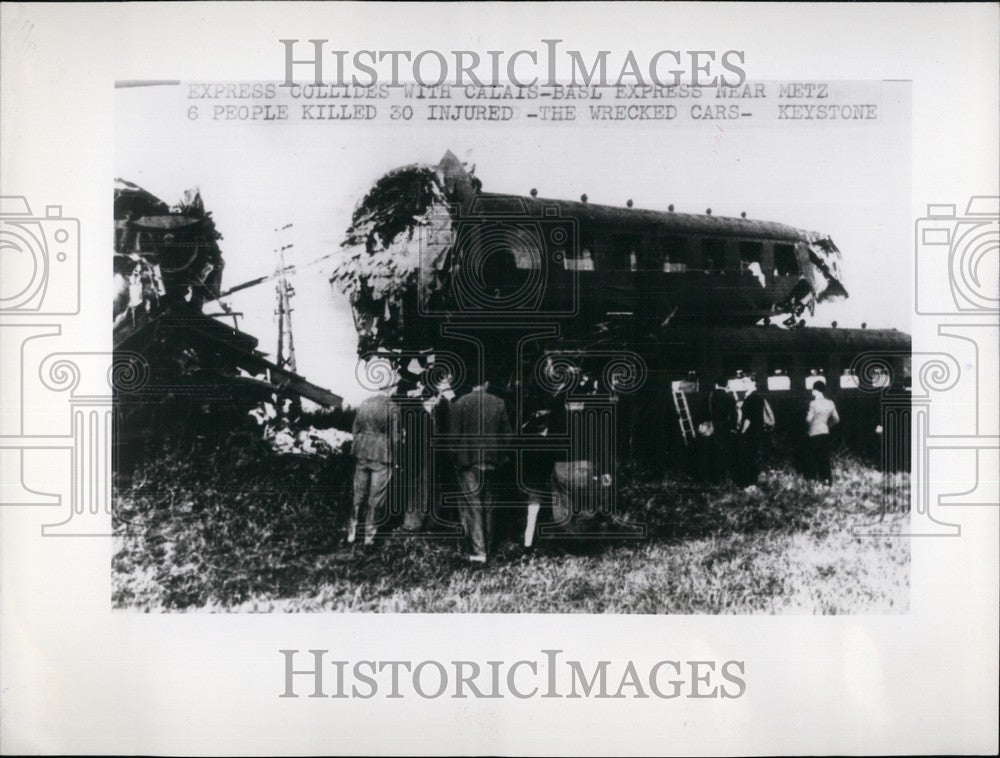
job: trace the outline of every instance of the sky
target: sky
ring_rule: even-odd
[[[911,155],[909,85],[905,82],[832,83],[842,97],[880,102],[880,119],[866,122],[788,122],[766,117],[775,110],[758,104],[754,119],[702,122],[680,119],[672,123],[549,123],[521,120],[500,125],[413,121],[407,123],[322,121],[252,122],[212,120],[210,103],[188,100],[186,86],[131,87],[115,90],[115,175],[141,185],[172,205],[188,188],[198,187],[223,236],[224,288],[275,270],[277,246],[292,243],[286,262],[302,264],[338,249],[358,201],[382,174],[408,163],[436,163],[448,149],[472,165],[487,191],[524,194],[536,187],[541,197],[577,199],[585,192],[591,202],[622,206],[631,198],[636,207],[700,213],[711,207],[713,214],[771,220],[830,234],[843,253],[844,280],[851,299],[818,306],[813,323],[910,329],[912,281]],[[334,261],[300,268],[291,278],[296,291],[292,321],[299,373],[356,404],[367,394],[356,380],[356,335],[346,298],[328,282]],[[244,313],[238,328],[259,338],[260,348],[274,357],[277,338],[274,285],[266,284],[228,298],[233,309]],[[192,103],[199,105],[198,119],[189,118]]]

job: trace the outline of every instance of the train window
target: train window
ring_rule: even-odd
[[[767,384],[768,390],[775,391],[786,391],[791,389],[790,369],[793,364],[793,360],[791,356],[785,355],[777,355],[768,357],[768,373]]]
[[[703,265],[706,269],[721,271],[725,269],[725,240],[714,238],[707,238],[702,240],[701,245]]]
[[[638,235],[617,235],[614,240],[614,244],[610,257],[611,266],[614,271],[633,271],[637,270],[640,253],[642,248],[641,239]]]
[[[799,271],[798,263],[796,258],[794,246],[787,244],[774,244],[774,274],[777,276],[785,276],[797,274]]]
[[[739,369],[734,377],[730,378],[727,384],[727,391],[735,395],[738,399],[742,400],[751,387],[755,387],[756,383],[753,377]]]
[[[539,270],[541,267],[541,253],[539,249],[530,243],[524,243],[520,240],[515,240],[510,247],[510,251],[515,263],[516,268],[520,270]]]
[[[588,247],[583,247],[578,250],[567,250],[567,256],[564,260],[564,266],[567,271],[594,271],[594,264],[592,252]]]
[[[763,269],[763,257],[764,247],[762,242],[741,241],[739,246],[740,256],[740,264],[741,270],[749,273],[757,279],[762,287],[766,286],[766,279]]]
[[[844,370],[839,379],[839,385],[841,389],[855,389],[859,387],[859,380],[856,374],[850,369],[848,368]]]
[[[688,376],[684,379],[671,381],[671,388],[673,392],[683,392],[687,394],[697,394],[699,391],[699,382],[695,372],[688,372]]]
[[[769,391],[785,391],[791,389],[791,381],[789,376],[785,373],[783,369],[777,369],[767,377],[767,387]]]
[[[686,271],[688,264],[688,260],[687,251],[684,238],[678,237],[672,237],[664,239],[663,243],[665,254],[662,266],[663,272],[673,272]]]
[[[516,287],[521,276],[518,272],[519,268],[516,251],[512,248],[501,250],[492,251],[482,258],[479,268],[479,273],[482,279],[483,288],[488,291],[494,290],[505,295],[509,295],[511,286]]]
[[[594,258],[593,254],[594,244],[593,230],[587,226],[582,226],[579,247],[570,244],[566,248],[566,256],[564,260],[564,269],[572,271],[594,271]]]
[[[805,379],[805,388],[810,391],[816,383],[820,381],[826,383],[826,379],[821,369],[813,368]]]
[[[644,271],[660,271],[663,263],[664,253],[658,244],[650,244],[648,238],[642,237],[637,240],[638,244],[633,247],[633,254],[635,257],[635,261],[633,265],[633,270]]]
[[[644,247],[637,256],[633,265],[633,270],[644,271],[659,271],[661,268],[661,261],[659,256],[650,248]]]
[[[760,264],[762,259],[763,247],[762,242],[740,241],[740,255],[741,263],[747,266],[753,263]]]

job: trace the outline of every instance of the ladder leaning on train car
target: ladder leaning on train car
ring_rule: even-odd
[[[696,434],[687,399],[686,394],[682,389],[672,389],[673,399],[684,444],[687,445],[695,440]]]

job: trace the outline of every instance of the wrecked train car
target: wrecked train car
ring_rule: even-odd
[[[471,315],[557,319],[574,332],[588,332],[604,321],[628,318],[640,329],[672,324],[752,325],[764,319],[783,319],[792,326],[807,308],[813,311],[817,302],[848,297],[840,278],[841,254],[829,236],[767,221],[622,208],[572,201],[491,193],[449,152],[436,167],[409,166],[383,177],[361,203],[345,243],[351,262],[335,276],[355,302],[362,339],[393,330],[393,322],[422,320]]]
[[[116,449],[120,458],[168,436],[190,437],[236,429],[245,422],[248,410],[259,402],[290,396],[304,397],[325,406],[339,406],[342,398],[269,361],[257,347],[257,339],[204,312],[204,306],[220,296],[224,263],[218,240],[222,239],[197,190],[187,192],[181,202],[172,207],[133,183],[117,179],[114,192],[115,238],[114,263],[113,339],[115,360],[129,380],[115,385]]]
[[[897,331],[806,327],[802,316],[822,302],[846,298],[841,253],[828,235],[769,221],[615,207],[571,201],[485,192],[480,180],[449,152],[437,166],[408,166],[382,177],[359,205],[344,245],[348,261],[333,278],[352,299],[361,355],[427,355],[430,363],[436,350],[454,353],[468,366],[482,365],[525,393],[539,389],[539,368],[574,366],[576,389],[617,399],[624,422],[619,450],[639,450],[637,429],[652,418],[659,440],[665,427],[673,430],[665,447],[682,448],[687,441],[684,406],[697,414],[697,398],[719,374],[746,382],[753,371],[759,389],[779,405],[779,431],[793,441],[800,432],[812,383],[822,377],[844,407],[843,440],[858,449],[872,450],[881,421],[881,395],[890,389],[905,398],[909,381],[910,336]],[[616,352],[642,364],[643,380],[623,393],[602,366]],[[863,368],[877,355],[878,375],[869,378]]]

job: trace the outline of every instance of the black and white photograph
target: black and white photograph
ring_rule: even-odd
[[[484,2],[13,2],[0,3],[0,755],[996,755],[1000,740],[1000,7],[996,3]]]
[[[723,85],[347,85],[259,82],[117,82],[113,347],[123,381],[115,389],[114,606],[134,610],[677,613],[906,613],[909,600],[909,546],[904,525],[909,496],[910,292],[899,285],[911,275],[903,197],[909,192],[909,83],[753,81],[722,71]]]

